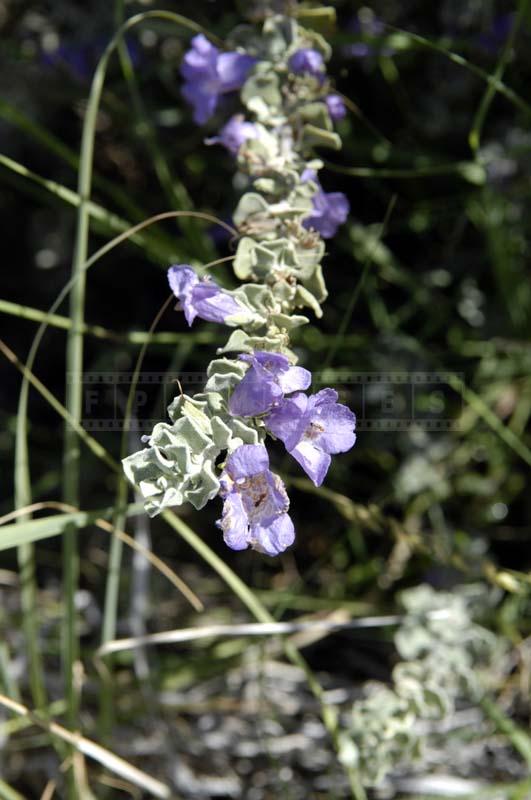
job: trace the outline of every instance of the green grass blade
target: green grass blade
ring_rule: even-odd
[[[509,61],[517,34],[524,18],[527,13],[529,0],[520,0],[518,6],[518,10],[509,34],[503,48],[493,76],[495,82],[489,83],[484,94],[473,121],[469,136],[469,143],[473,152],[476,153],[480,146],[481,132],[489,109],[498,90],[497,86],[501,81],[506,67]]]
[[[497,78],[469,61],[461,55],[450,50],[443,45],[422,36],[388,24],[387,28],[394,31],[400,36],[396,44],[400,44],[400,49],[407,49],[412,42],[423,48],[439,53],[457,65],[472,73],[492,87],[516,107],[527,115],[531,117],[531,105],[513,90]],[[353,37],[343,37],[346,41]]]
[[[465,402],[472,407],[479,417],[481,417],[502,440],[510,448],[526,463],[531,467],[531,451],[517,435],[500,420],[498,416],[494,413],[478,394],[464,384],[462,380],[456,375],[450,374],[448,380],[453,389],[459,393]]]
[[[4,781],[0,777],[0,800],[25,800],[24,796],[10,786]]]
[[[116,508],[113,506],[108,508],[94,511],[80,511],[56,514],[43,518],[26,520],[20,523],[7,524],[0,527],[0,551],[4,551],[12,548],[61,535],[70,527],[74,527],[78,530],[89,526],[99,519],[111,519]],[[143,505],[138,503],[129,505],[121,511],[125,517],[131,517],[143,512]]]
[[[349,324],[358,298],[363,286],[373,259],[373,255],[379,243],[385,234],[386,229],[396,203],[397,196],[393,195],[388,205],[385,216],[374,239],[373,245],[367,256],[363,265],[360,277],[350,297],[348,305],[342,319],[336,335],[333,340],[323,363],[322,369],[326,369],[331,363],[343,339]]]
[[[141,139],[148,157],[148,162],[152,165],[167,202],[169,206],[178,210],[194,211],[194,204],[185,186],[176,176],[171,173],[168,163],[162,152],[155,128],[146,109],[141,93],[134,68],[125,40],[121,38],[118,43],[118,54],[123,74],[127,84],[137,122],[138,135]],[[185,219],[181,223],[182,230],[191,247],[191,254],[200,260],[209,261],[214,258],[214,248],[210,239],[204,235],[194,218]],[[117,26],[121,27],[124,22],[124,0],[119,0],[116,4],[116,18]]]
[[[213,331],[204,331],[179,333],[170,331],[151,334],[147,331],[137,331],[117,332],[98,325],[92,325],[84,323],[83,328],[84,334],[103,340],[109,340],[119,343],[128,343],[137,346],[147,343],[168,345],[173,347],[184,343],[209,345],[224,342],[226,337]],[[55,314],[51,314],[42,310],[0,299],[0,312],[23,319],[44,323],[49,326],[64,330],[70,329],[72,325],[70,318]]]
[[[483,185],[486,178],[486,173],[482,165],[473,161],[462,161],[443,164],[421,165],[409,168],[383,168],[361,167],[345,167],[325,160],[325,166],[332,171],[354,177],[389,179],[416,179],[439,176],[456,175],[475,185]]]
[[[75,208],[79,208],[81,201],[80,194],[52,180],[46,179],[30,170],[18,162],[0,153],[0,165],[21,176],[44,189],[65,203]],[[141,233],[136,233],[129,238],[133,243],[140,247],[148,254],[159,263],[171,262],[178,259],[181,255],[174,245],[164,244],[152,237],[146,236]],[[111,234],[125,232],[131,229],[131,223],[92,201],[88,201],[87,206],[87,212],[93,220],[99,224],[102,230]]]

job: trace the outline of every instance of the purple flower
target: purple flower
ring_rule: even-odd
[[[321,187],[314,170],[306,169],[300,177],[303,182],[311,180],[317,184],[318,190],[312,198],[313,213],[304,219],[303,224],[305,228],[315,230],[325,239],[331,238],[336,234],[338,227],[346,221],[350,210],[350,206],[347,197],[341,192],[326,193]]]
[[[311,372],[301,367],[291,366],[288,359],[281,354],[262,351],[258,351],[251,355],[244,354],[239,356],[240,360],[247,362],[250,366],[243,378],[236,387],[229,401],[229,412],[235,416],[255,416],[266,412],[282,401],[284,394],[307,389],[311,382]]]
[[[181,73],[185,81],[182,91],[185,98],[194,108],[194,120],[199,124],[204,124],[215,112],[220,95],[239,89],[243,84],[256,59],[248,55],[235,52],[222,53],[218,48],[211,44],[203,34],[199,34],[192,39],[190,50],[185,54],[181,68]]]
[[[246,140],[257,138],[258,132],[255,124],[250,122],[246,121],[242,115],[234,115],[220,131],[219,135],[205,140],[207,145],[218,144],[223,145],[232,155],[237,156],[240,147]]]
[[[187,321],[190,327],[197,316],[208,321],[225,323],[229,316],[239,314],[247,310],[234,299],[229,293],[222,289],[210,278],[200,279],[192,268],[187,265],[174,265],[168,269],[168,279],[171,290],[179,300]]]
[[[334,122],[342,119],[346,116],[346,107],[341,97],[337,94],[330,94],[325,97],[325,101],[330,117]]]
[[[287,450],[298,462],[317,487],[321,485],[329,468],[332,454],[348,451],[354,444],[356,440],[355,430],[356,418],[353,412],[344,405],[337,403],[338,395],[335,390],[327,388],[314,395],[308,396],[301,392],[283,400],[282,404],[272,409],[265,420],[267,429],[284,442]]]
[[[289,59],[288,64],[289,69],[294,73],[299,75],[308,74],[321,78],[325,70],[324,60],[322,56],[317,50],[309,48],[302,48],[294,53]]]
[[[220,493],[224,501],[222,517],[217,523],[223,531],[225,543],[234,550],[246,549],[249,545],[254,549],[270,556],[278,555],[293,543],[295,535],[292,521],[288,514],[289,500],[282,480],[270,471],[268,454],[264,445],[243,445],[236,449],[227,459],[224,470],[220,478],[221,489]]]

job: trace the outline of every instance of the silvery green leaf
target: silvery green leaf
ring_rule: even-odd
[[[226,401],[234,388],[242,379],[248,367],[240,360],[222,358],[224,359],[216,359],[210,363],[207,371],[208,379],[205,386],[205,393],[219,393]]]
[[[296,22],[292,18],[282,15],[274,15],[265,20],[262,32],[262,39],[267,50],[269,57],[274,61],[284,58],[286,53],[296,40],[298,29]]]
[[[272,178],[260,178],[254,181],[254,185],[256,189],[265,194],[271,195],[280,193],[283,187],[279,187],[278,181],[276,181]]]
[[[325,61],[329,60],[332,54],[332,48],[321,34],[314,30],[310,30],[306,28],[301,28],[299,25],[298,30],[299,36],[304,39],[304,44],[297,45],[297,49],[300,46],[309,47],[315,49],[321,53]]]
[[[253,349],[251,342],[251,338],[248,334],[237,328],[230,336],[227,342],[224,346],[217,349],[217,354],[220,354],[228,352],[243,352],[250,353]]]
[[[264,325],[266,321],[264,317],[250,310],[241,309],[243,311],[226,316],[224,322],[228,327],[238,327],[254,329],[258,328]]]
[[[304,24],[315,30],[323,31],[329,36],[335,32],[337,18],[336,9],[331,6],[320,6],[316,7],[302,7],[297,10],[297,18],[299,22]]]
[[[306,324],[310,322],[307,317],[300,315],[290,315],[277,313],[279,314],[270,314],[270,320],[276,324],[280,328],[288,331]]]
[[[278,138],[274,136],[262,125],[257,124],[258,135],[256,138],[248,139],[240,148],[238,155],[238,164],[243,168],[251,175],[261,175],[265,171],[271,171],[275,169],[275,164],[279,158],[279,145]],[[282,164],[278,162],[278,168]]]
[[[274,352],[279,352],[285,355],[293,361],[293,355],[294,355],[288,346],[289,339],[284,333],[271,330],[267,335],[259,337],[249,336],[249,343],[252,347],[253,350],[264,350]]]
[[[245,279],[251,277],[261,282],[265,282],[275,270],[278,264],[278,253],[272,248],[273,242],[263,243],[257,242],[249,237],[245,237],[240,240],[233,265],[235,274],[241,279]]]
[[[194,408],[193,417],[183,416],[171,425],[160,423],[155,426],[149,440],[150,446],[127,457],[123,462],[124,471],[128,479],[137,486],[145,500],[145,508],[150,516],[156,515],[165,508],[189,501],[199,510],[219,492],[219,483],[213,469],[213,463],[219,453],[219,449],[204,431],[206,426],[200,415],[196,420],[195,414],[198,410]]]
[[[310,124],[305,124],[302,133],[302,144],[304,148],[310,150],[316,147],[323,147],[337,151],[341,149],[342,145],[341,139],[338,134],[332,131],[328,131]]]
[[[268,122],[271,117],[275,115],[281,107],[282,103],[282,96],[280,90],[279,78],[267,62],[260,62],[242,87],[240,95],[242,103],[251,110],[255,112],[257,107],[255,102],[253,109],[253,102],[257,97],[260,101],[258,108],[263,109],[262,114],[258,119],[262,122]]]
[[[249,283],[241,286],[234,292],[234,296],[237,297],[238,301],[252,310],[265,321],[276,304],[273,294],[269,286],[258,284]]]
[[[263,98],[257,95],[249,98],[247,102],[247,110],[259,120],[265,123],[270,122],[273,116],[271,109]]]
[[[308,103],[302,106],[299,111],[299,115],[304,122],[324,131],[333,131],[333,125],[328,112],[326,104],[323,102],[315,102],[311,103]]]
[[[218,415],[211,418],[212,436],[214,443],[220,450],[224,450],[228,448],[233,434],[231,429]]]
[[[257,243],[252,239],[248,237],[244,237],[239,241],[238,246],[233,264],[233,269],[236,276],[241,280],[247,280],[253,277],[253,271],[255,260],[254,251]]]
[[[207,435],[210,433],[209,422],[208,416],[204,412],[206,401],[193,397],[181,393],[174,398],[168,407],[168,414],[171,420],[175,422],[180,418],[187,415],[192,417],[201,422]]]
[[[318,302],[313,294],[309,290],[298,284],[296,291],[294,302],[295,307],[310,307],[318,318],[322,317],[322,310]]]
[[[250,424],[241,419],[233,418],[230,424],[233,435],[229,447],[229,452],[235,449],[242,444],[257,444],[263,441],[265,437],[265,429],[262,430],[261,435],[258,429]]]
[[[269,211],[269,205],[261,195],[255,192],[247,192],[241,197],[233,215],[233,219],[236,226],[243,234],[263,235],[267,235],[271,230],[275,230],[278,224],[277,220],[271,218]]]
[[[312,209],[312,199],[318,188],[316,183],[310,180],[309,180],[302,183],[300,182],[296,184],[289,198],[289,202],[303,213]]]
[[[281,353],[285,355],[295,364],[298,358],[289,347],[289,339],[287,334],[277,329],[271,328],[266,336],[254,336],[246,334],[242,331],[236,331],[232,334],[224,347],[218,348],[217,353],[219,354],[231,352],[244,352],[249,353],[258,350],[264,350]]]
[[[325,299],[327,295],[323,277],[321,263],[325,250],[325,246],[323,240],[319,238],[316,244],[306,247],[299,245],[296,248],[296,254],[297,262],[300,266],[301,278],[305,285],[317,298],[321,302]]]

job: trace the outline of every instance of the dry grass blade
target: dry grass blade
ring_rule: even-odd
[[[69,730],[57,723],[44,720],[40,718],[25,706],[5,696],[0,694],[0,705],[16,715],[30,719],[33,724],[46,731],[51,735],[69,744],[82,754],[94,760],[107,769],[134,784],[153,796],[160,798],[170,798],[172,794],[170,788],[164,784],[93,741]]]
[[[167,578],[190,603],[197,612],[203,612],[204,605],[190,587],[161,559],[150,550],[139,543],[132,537],[124,531],[115,528],[106,520],[99,518],[93,521],[98,528],[118,537],[123,542],[146,558],[157,570]],[[47,509],[55,510],[67,513],[80,511],[82,510],[66,503],[54,501],[36,503],[9,513],[0,518],[0,526],[9,522],[23,515]]]
[[[112,653],[146,645],[167,644],[173,644],[215,637],[260,636],[286,635],[302,633],[322,633],[327,634],[339,630],[343,630],[397,625],[401,620],[401,616],[396,615],[369,617],[353,620],[348,619],[346,614],[336,612],[328,618],[309,621],[293,622],[250,623],[230,625],[226,624],[219,624],[204,626],[197,628],[177,629],[143,636],[120,639],[109,642],[99,648],[95,657],[100,658]]]

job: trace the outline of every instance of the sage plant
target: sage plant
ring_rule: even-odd
[[[299,365],[290,345],[290,331],[309,322],[307,311],[320,318],[327,294],[322,267],[326,239],[331,238],[350,212],[347,198],[340,192],[326,193],[317,178],[323,164],[315,154],[315,147],[340,148],[341,142],[333,123],[345,116],[345,107],[325,71],[331,54],[329,45],[318,33],[304,28],[287,15],[269,16],[261,28],[241,25],[229,38],[223,52],[201,34],[194,37],[182,63],[183,95],[193,107],[194,120],[201,125],[239,96],[241,109],[223,122],[217,135],[206,139],[206,145],[226,147],[247,187],[232,216],[239,236],[232,268],[242,285],[227,291],[209,277],[202,277],[188,264],[176,264],[169,268],[168,281],[189,326],[198,318],[222,324],[234,330],[207,368],[207,382],[201,394],[177,396],[168,408],[171,423],[159,422],[145,441],[146,447],[123,461],[126,477],[140,489],[150,516],[188,501],[198,510],[219,494],[224,503],[219,525],[227,545],[236,551],[250,547],[274,557],[293,543],[295,535],[286,489],[280,477],[269,470],[268,437],[279,440],[317,487],[323,483],[333,455],[349,450],[355,443],[355,414],[339,402],[337,392],[330,387],[310,395],[311,373]]]

